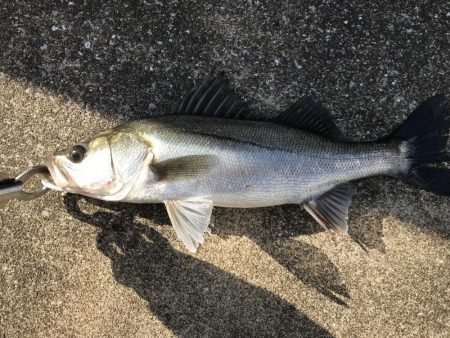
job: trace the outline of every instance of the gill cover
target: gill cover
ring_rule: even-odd
[[[112,133],[108,136],[108,140],[111,154],[111,162],[114,174],[115,186],[119,188],[114,194],[104,199],[111,200],[122,200],[129,192],[132,189],[134,182],[139,174],[144,168],[149,166],[152,160],[153,156],[151,152],[151,147],[138,136],[133,133],[125,131],[120,131]]]

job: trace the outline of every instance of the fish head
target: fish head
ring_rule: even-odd
[[[132,184],[144,166],[152,160],[152,154],[148,146],[132,132],[109,130],[88,141],[78,144],[53,154],[48,161],[48,166],[52,182],[47,182],[47,186],[57,190],[70,192],[110,200],[121,200],[132,187]]]

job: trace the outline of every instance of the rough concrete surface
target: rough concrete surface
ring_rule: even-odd
[[[177,240],[162,205],[138,206],[100,202],[54,192],[30,203],[12,201],[0,214],[0,337],[100,336],[147,337],[158,336],[226,336],[449,337],[450,328],[450,201],[386,177],[361,180],[350,211],[350,236],[332,236],[324,231],[298,206],[240,210],[215,208],[213,233],[196,254],[189,254]],[[450,2],[439,0],[421,1],[327,1],[148,0],[144,1],[17,0],[0,2],[0,170],[15,175],[31,165],[42,163],[53,151],[86,138],[121,121],[166,113],[182,94],[212,70],[225,70],[234,86],[256,110],[273,117],[303,93],[313,90],[321,97],[344,132],[353,140],[370,140],[389,133],[423,99],[438,92],[450,96]]]

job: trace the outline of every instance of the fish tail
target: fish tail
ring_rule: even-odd
[[[400,148],[400,151],[405,154],[409,164],[408,170],[395,175],[404,182],[416,185],[425,190],[441,195],[450,196],[450,169],[432,166],[429,164],[438,164],[450,160],[450,156],[447,150],[447,144],[450,126],[450,117],[448,104],[444,96],[438,95],[428,99],[419,105],[408,118],[390,137],[396,141]]]

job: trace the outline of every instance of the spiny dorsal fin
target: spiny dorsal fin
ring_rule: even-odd
[[[174,181],[175,180],[183,180],[190,179],[204,175],[214,167],[219,162],[219,158],[215,155],[189,155],[186,156],[174,158],[150,165],[150,168],[159,181],[168,180]]]
[[[212,201],[203,199],[190,199],[188,200],[168,201],[164,201],[170,220],[178,237],[190,252],[196,252],[199,244],[203,244],[204,240],[204,233],[208,233],[210,232],[209,228],[213,206]]]
[[[185,96],[182,102],[174,110],[175,114],[192,115],[199,115],[224,118],[247,119],[255,119],[258,117],[249,111],[247,104],[237,95],[229,89],[228,82],[223,73],[219,73],[217,77],[211,74],[206,77],[201,84],[189,91]]]
[[[354,191],[354,186],[350,183],[346,183],[336,187],[315,199],[310,201],[303,206],[314,218],[318,223],[327,229],[331,229],[341,233],[347,233],[348,227],[347,221],[348,219],[348,211]]]
[[[315,95],[312,94],[304,96],[278,116],[272,120],[277,123],[311,132],[333,139],[343,139],[343,135],[342,133],[335,124],[327,109],[321,104]]]

